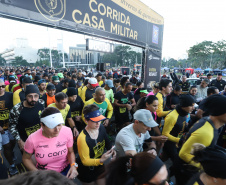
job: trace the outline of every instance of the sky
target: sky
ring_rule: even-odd
[[[187,50],[194,45],[205,40],[216,42],[220,40],[226,40],[226,13],[225,9],[226,5],[226,0],[153,0],[140,0],[144,3],[158,13],[163,16],[164,20],[163,47],[163,52],[162,57],[168,59],[172,58],[177,59],[182,59],[187,57]],[[88,36],[57,30],[26,23],[15,21],[8,19],[0,18],[0,25],[2,25],[0,31],[0,52],[11,46],[14,42],[15,38],[27,38],[31,46],[35,48],[48,47],[57,47],[57,43],[64,41],[63,47],[66,53],[68,50],[69,46],[75,46],[80,43],[85,45],[85,40]]]

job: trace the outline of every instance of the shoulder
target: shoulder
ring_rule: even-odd
[[[14,94],[14,95],[18,95],[22,90],[23,89],[19,89],[15,91]]]
[[[51,103],[53,104],[48,105],[48,107],[56,107],[55,103]]]
[[[95,102],[94,99],[94,98],[91,99],[85,102],[85,105],[93,104]]]
[[[62,126],[61,130],[64,135],[68,136],[68,134],[72,134],[71,128],[70,128],[66,126]]]

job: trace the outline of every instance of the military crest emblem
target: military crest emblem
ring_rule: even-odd
[[[35,5],[38,11],[47,19],[51,21],[59,21],[64,18],[66,11],[66,0],[34,0]]]

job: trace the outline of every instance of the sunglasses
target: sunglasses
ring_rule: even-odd
[[[1,87],[0,85],[1,88],[5,88],[6,86],[7,85],[2,85]]]

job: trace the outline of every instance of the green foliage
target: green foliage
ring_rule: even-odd
[[[22,56],[16,56],[15,59],[10,63],[14,66],[29,66],[29,64],[25,59],[24,60]]]
[[[141,53],[138,53],[132,50],[130,46],[126,46],[118,45],[120,46],[116,46],[114,52],[112,53],[105,53],[102,58],[103,62],[111,62],[113,65],[113,67],[127,66],[133,68],[134,64],[141,64]]]
[[[4,66],[6,63],[5,59],[0,55],[0,66]]]

